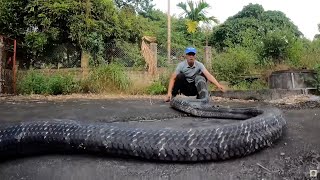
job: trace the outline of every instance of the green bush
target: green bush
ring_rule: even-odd
[[[316,39],[312,41],[312,42],[308,40],[304,40],[302,43],[303,47],[304,47],[301,51],[301,57],[297,59],[298,60],[293,63],[294,67],[301,68],[312,69],[316,67],[318,63],[319,65],[320,63],[320,57],[319,59],[320,53],[320,39]]]
[[[82,90],[83,91],[88,91],[96,93],[109,92],[119,90],[125,90],[129,88],[131,84],[130,80],[128,76],[125,71],[125,69],[122,64],[114,63],[109,63],[111,64],[102,65],[94,69],[90,72],[89,77],[81,82]]]
[[[241,81],[233,86],[232,89],[235,90],[259,90],[268,88],[267,82],[264,81],[260,79],[256,80],[255,80],[251,82],[247,81]]]
[[[273,61],[272,62],[276,64],[280,64],[286,61],[293,66],[299,66],[298,62],[302,55],[303,47],[303,41],[288,31],[284,31],[277,30],[268,32],[264,38],[262,38],[262,46],[259,53],[260,54],[260,58],[261,60],[265,59],[269,59]]]
[[[243,79],[239,79],[240,75],[247,75],[251,73],[255,70],[255,64],[257,61],[257,54],[254,52],[242,47],[236,46],[238,47],[228,49],[226,52],[218,54],[218,55],[214,57],[212,64],[212,67],[214,72],[216,76],[219,81],[225,81],[229,82],[232,86],[238,83]]]
[[[316,73],[314,80],[310,81],[312,80],[309,80],[312,85],[313,86],[315,87],[318,93],[320,93],[320,64],[317,64],[315,68],[314,69]]]
[[[26,73],[27,74],[20,79],[19,80],[17,85],[18,93],[21,94],[48,94],[52,95],[65,94],[69,94],[77,91],[79,86],[78,87],[78,82],[75,80],[73,76],[67,74],[65,75],[56,74],[51,76],[45,74],[34,70],[31,70]]]
[[[61,75],[57,74],[59,75],[54,75],[50,77],[48,77],[48,94],[54,95],[63,94],[71,94],[69,93],[77,92],[79,87],[78,82],[75,81],[73,76],[69,75]]]
[[[147,89],[147,93],[153,95],[165,94],[167,91],[167,87],[163,85],[160,81],[156,81],[152,83]]]
[[[17,85],[17,89],[19,94],[46,94],[47,92],[47,77],[42,74],[42,73],[34,71],[35,70],[30,70],[27,74],[20,79],[18,81]]]
[[[161,73],[158,79],[151,84],[147,89],[146,92],[149,94],[153,95],[166,94],[167,92],[167,88],[169,84],[170,78],[175,67],[173,66],[169,67],[168,68],[168,69]]]

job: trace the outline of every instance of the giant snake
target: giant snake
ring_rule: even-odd
[[[194,116],[209,118],[235,119],[234,123],[208,127],[182,129],[149,127],[131,127],[127,125],[110,123],[94,123],[74,121],[53,120],[49,121],[26,121],[0,125],[0,158],[9,158],[17,156],[40,154],[52,152],[73,153],[79,152],[84,153],[103,154],[127,157],[134,157],[152,160],[179,161],[207,161],[223,160],[235,157],[241,157],[252,153],[272,145],[277,139],[281,137],[286,126],[286,122],[280,110],[272,107],[268,108],[232,108],[215,106],[210,104],[210,100],[205,79],[201,77],[197,77],[195,82],[199,95],[197,99],[191,98],[174,97],[170,103],[171,107],[175,109]]]

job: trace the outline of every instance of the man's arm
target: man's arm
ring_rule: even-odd
[[[175,82],[177,74],[176,73],[175,71],[171,76],[170,79],[169,83],[168,88],[167,96],[165,100],[167,102],[171,100],[172,96],[172,92],[173,86]]]
[[[203,73],[209,81],[217,86],[217,88],[223,92],[225,92],[225,88],[219,83],[213,75],[211,75],[211,74],[205,67],[203,70]]]

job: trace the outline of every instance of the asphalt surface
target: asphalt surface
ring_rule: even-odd
[[[288,122],[288,127],[286,132],[280,140],[276,142],[273,146],[246,157],[224,161],[216,162],[188,163],[176,163],[154,162],[137,159],[105,156],[105,157],[81,154],[71,155],[54,154],[14,159],[0,162],[0,180],[28,179],[37,180],[56,180],[66,179],[70,180],[123,179],[150,179],[163,180],[181,179],[185,180],[210,179],[304,179],[310,179],[310,170],[316,170],[320,172],[320,109],[315,108],[311,109],[282,109]],[[154,126],[183,128],[198,127],[215,124],[221,124],[235,122],[231,120],[193,118],[171,109],[168,103],[156,99],[122,100],[93,100],[77,99],[79,100],[53,101],[30,100],[26,101],[4,100],[0,101],[0,122],[6,122],[36,120],[50,120],[57,119],[115,123],[125,123],[131,126]],[[264,106],[256,102],[255,104],[232,104],[232,106]]]

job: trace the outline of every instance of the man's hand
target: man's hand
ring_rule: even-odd
[[[224,86],[220,85],[216,87],[218,88],[218,89],[223,92],[226,92],[226,88]]]
[[[168,94],[165,99],[165,102],[169,102],[172,98],[172,94]]]

